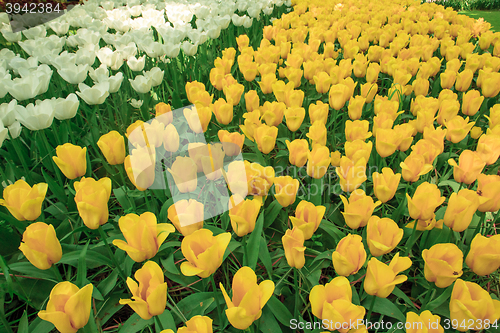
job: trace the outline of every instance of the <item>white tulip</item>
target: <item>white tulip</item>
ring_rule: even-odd
[[[15,74],[19,74],[19,71],[24,68],[24,69],[35,70],[38,68],[38,59],[35,57],[29,57],[28,59],[24,59],[20,57],[16,57],[12,59],[11,59],[9,63],[9,67],[13,70]]]
[[[104,47],[99,50],[96,54],[101,63],[104,64],[114,70],[118,70],[122,65],[124,61],[123,62],[123,57],[120,52],[116,51],[112,51],[109,47]]]
[[[250,17],[259,20],[259,18],[261,10],[262,9],[260,5],[253,5],[248,8],[247,11]]]
[[[45,26],[41,25],[39,25],[29,29],[23,30],[22,33],[29,39],[34,39],[37,37],[45,37],[46,35],[46,31]]]
[[[28,99],[33,98],[39,94],[43,87],[43,82],[41,82],[39,78],[33,75],[34,76],[27,76],[19,78],[16,78],[9,82],[7,81],[5,82],[5,86],[11,96],[20,101]]]
[[[231,16],[229,14],[222,16],[218,16],[217,18],[213,18],[217,21],[217,25],[223,29],[227,29],[231,21]]]
[[[17,104],[17,100],[13,99],[10,103],[2,103],[0,106],[0,119],[5,126],[9,126],[13,124],[15,121],[17,112],[22,112],[23,106]]]
[[[116,75],[112,76],[111,76],[103,81],[101,82],[108,82],[109,84],[109,93],[116,93],[119,89],[123,80],[123,74],[122,72],[118,72]]]
[[[10,20],[8,14],[6,13],[0,13],[0,24],[10,24]]]
[[[140,15],[141,15],[142,10],[142,6],[138,5],[134,6],[133,6],[129,8],[128,7],[129,13],[132,15],[130,16],[136,17]]]
[[[169,43],[165,43],[163,49],[165,54],[170,58],[175,58],[179,55],[181,44],[179,43],[175,44]]]
[[[215,24],[213,24],[207,27],[207,36],[211,38],[211,39],[215,39],[219,38],[221,32],[221,28]]]
[[[88,86],[81,82],[78,86],[80,91],[75,93],[89,105],[102,104],[109,95],[109,82],[101,82],[103,83],[98,83],[91,87]]]
[[[33,131],[40,130],[50,127],[53,121],[55,113],[55,110],[53,100],[47,99],[42,101],[38,100],[35,101],[35,105],[31,103],[17,113],[16,117],[19,122],[24,126],[29,129]]]
[[[251,27],[253,22],[253,18],[250,17],[245,15],[243,18],[243,27],[245,28],[249,28]]]
[[[264,7],[262,10],[264,14],[269,16],[270,15],[273,13],[274,7],[272,6],[266,6],[268,7]]]
[[[148,77],[146,77],[142,75],[138,75],[133,79],[135,80],[129,79],[129,81],[132,87],[136,92],[141,93],[147,93],[151,90],[152,84],[152,80]]]
[[[122,57],[125,59],[127,59],[136,55],[137,53],[137,48],[136,44],[132,41],[131,42],[125,45],[118,45],[116,46],[116,50],[121,53]]]
[[[150,71],[144,72],[143,73],[145,77],[150,79],[152,83],[152,87],[155,87],[161,84],[164,76],[164,72],[158,67],[153,67]]]
[[[108,70],[106,65],[105,64],[101,64],[97,69],[89,68],[89,75],[95,83],[96,82],[101,82],[106,81],[109,77],[109,70]]]
[[[66,99],[62,98],[55,99],[54,105],[55,111],[55,118],[59,120],[71,119],[71,118],[75,117],[79,107],[79,99],[73,92],[66,97]]]
[[[145,53],[146,52],[147,55],[152,58],[155,58],[163,54],[164,45],[157,42],[151,41],[147,44],[143,44],[142,46]]]
[[[143,104],[143,102],[144,101],[140,100],[131,99],[129,103],[131,106],[137,109],[140,109]]]
[[[193,44],[192,44],[187,41],[186,41],[181,44],[182,49],[185,54],[189,56],[193,56],[197,53],[198,45],[197,43]]]
[[[87,77],[89,65],[87,64],[81,65],[69,64],[59,70],[58,71],[59,75],[67,82],[71,84],[78,84],[84,82]]]
[[[12,125],[8,126],[9,133],[11,138],[14,139],[16,139],[21,134],[22,128],[20,122],[16,120]],[[7,137],[8,139],[10,138],[8,137]]]
[[[138,59],[134,56],[129,57],[127,60],[127,64],[129,68],[133,71],[142,71],[145,65],[145,57],[144,55]]]
[[[95,51],[83,48],[80,48],[76,53],[76,64],[86,64],[90,66],[92,66],[93,65],[95,61],[96,55]]]
[[[22,37],[22,33],[21,31],[17,32],[12,32],[12,30],[10,27],[10,25],[8,25],[10,31],[4,28],[1,31],[1,32],[3,36],[7,41],[8,42],[13,43],[21,41]]]
[[[69,29],[69,23],[67,22],[61,21],[57,21],[53,20],[47,24],[49,28],[53,30],[59,36],[67,34],[67,33]]]
[[[8,133],[8,129],[4,127],[4,126],[0,121],[0,147],[2,146],[3,142],[6,138]]]

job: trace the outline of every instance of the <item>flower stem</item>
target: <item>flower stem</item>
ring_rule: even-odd
[[[222,326],[222,312],[220,308],[219,301],[218,303],[217,297],[216,286],[213,274],[212,275],[211,273],[210,278],[212,285],[214,301],[215,301],[217,307],[217,311],[219,315],[219,325]]]
[[[164,329],[161,322],[159,318],[159,316],[155,316],[154,319],[160,331],[160,332],[164,330]]]
[[[367,322],[370,322],[370,319],[373,309],[377,296],[373,295],[375,296],[372,296],[372,300],[370,304],[367,316]]]
[[[127,277],[121,268],[115,257],[107,240],[106,233],[105,235],[104,231],[100,225],[98,229],[100,236],[103,241],[104,242],[110,257],[113,262],[117,268],[118,272],[122,279],[123,279],[126,283]]]
[[[433,283],[432,282],[431,286],[428,291],[425,298],[424,302],[422,304],[422,308],[426,308],[428,304],[431,300],[432,299],[432,295],[434,292],[435,288],[435,284]]]
[[[176,313],[181,320],[185,323],[187,322],[187,320],[186,318],[177,306],[175,302],[170,295],[170,294],[167,293],[168,298],[172,304],[172,307],[170,304],[169,307],[173,310],[174,308],[177,313]]]
[[[55,264],[53,265],[52,265],[51,269],[53,272],[58,282],[62,282],[63,280],[63,279],[60,273],[58,268],[57,268]]]
[[[295,294],[294,313],[294,318],[298,318],[299,312],[298,305],[299,307],[299,291],[298,280],[299,278],[297,272],[297,268],[294,268],[294,284]]]

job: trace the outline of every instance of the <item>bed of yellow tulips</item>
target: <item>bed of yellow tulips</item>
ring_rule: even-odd
[[[163,333],[214,332],[390,332],[433,333],[478,331],[491,333],[500,331],[500,237],[497,226],[500,206],[500,33],[492,33],[487,22],[473,19],[435,4],[411,0],[293,0],[291,11],[280,10],[270,22],[268,15],[252,28],[230,27],[237,37],[228,33],[203,50],[212,55],[197,63],[187,54],[160,64],[171,75],[149,91],[121,89],[110,104],[81,105],[76,119],[56,121],[48,128],[11,137],[2,145],[0,171],[4,187],[0,206],[0,224],[5,244],[0,251],[0,317],[4,332],[159,332]],[[137,108],[121,100],[138,93],[141,99]]]

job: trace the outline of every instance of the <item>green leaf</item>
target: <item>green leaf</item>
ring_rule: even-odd
[[[260,259],[267,271],[269,277],[272,281],[272,262],[265,237],[261,237],[260,245],[259,250],[259,257]]]
[[[453,190],[454,192],[458,192],[459,186],[460,188],[460,183],[458,183],[454,180],[444,180],[446,181],[441,181],[438,185],[438,187],[446,186],[450,186]]]
[[[379,313],[385,316],[391,317],[403,322],[407,321],[405,316],[396,305],[386,298],[382,298],[374,296],[372,296],[376,298],[373,308],[373,312]],[[370,307],[372,299],[371,297],[367,297],[361,304],[367,309]]]
[[[48,333],[55,329],[54,325],[50,322],[43,320],[37,316],[36,317],[30,324],[29,327],[29,332],[44,333]]]
[[[174,202],[173,198],[171,198],[164,202],[160,211],[159,218],[158,222],[161,223],[168,221],[168,209],[172,204],[173,206]]]
[[[121,327],[118,332],[121,333],[134,333],[138,332],[142,330],[148,326],[153,324],[154,323],[154,319],[152,318],[148,320],[144,320],[138,316],[135,312]]]
[[[87,268],[91,269],[99,267],[105,265],[112,267],[114,266],[112,260],[105,256],[100,253],[93,250],[87,250],[86,255],[84,259],[87,266]],[[72,251],[74,252],[64,253],[59,263],[63,263],[71,265],[75,267],[78,267],[81,255],[81,251]]]
[[[21,318],[18,329],[17,333],[29,333],[28,324],[28,318],[26,310],[25,310],[22,317]]]
[[[113,315],[125,305],[121,305],[119,302],[120,299],[127,299],[131,297],[127,294],[112,294],[105,300],[104,304],[100,307],[97,316],[97,318],[103,326],[105,324],[113,317]]]
[[[42,174],[44,178],[44,179],[48,185],[48,187],[57,198],[59,200],[61,200],[67,203],[68,202],[67,198],[68,198],[64,190],[53,178],[48,175],[46,171],[42,168],[41,167]]]
[[[322,220],[318,228],[325,232],[330,236],[332,237],[336,244],[337,243],[345,236],[333,223],[332,223],[326,220]]]
[[[275,220],[283,208],[276,199],[265,209],[265,217],[264,228],[268,228]]]
[[[79,288],[80,288],[84,287],[87,274],[87,270],[86,261],[85,257],[86,257],[88,246],[90,242],[90,240],[88,240],[88,241],[80,253],[78,261],[78,266],[76,283]]]
[[[407,305],[411,307],[415,310],[417,310],[417,308],[408,296],[397,287],[395,287],[393,291],[393,294],[398,297],[404,300]]]
[[[451,285],[444,290],[441,295],[440,295],[435,299],[430,302],[426,305],[424,305],[424,307],[431,310],[436,308],[443,304],[443,303],[449,299],[452,293],[453,289],[453,285]]]
[[[35,277],[46,280],[55,281],[53,272],[38,269],[29,262],[14,262],[16,263],[9,264],[9,268],[14,271],[22,273],[28,276]]]
[[[250,236],[246,245],[246,253],[248,257],[247,259],[247,263],[250,268],[254,270],[257,264],[259,251],[254,250],[259,248],[263,225],[264,215],[262,211],[258,218],[254,229]]]
[[[186,318],[191,318],[197,315],[204,315],[204,311],[214,302],[213,292],[198,292],[200,293],[195,293],[188,296],[183,299],[177,303],[177,306],[182,313],[183,313]],[[220,293],[221,299],[218,301],[221,301],[223,297]]]
[[[286,326],[290,326],[290,322],[293,318],[293,316],[283,303],[276,298],[277,297],[273,295],[269,300],[267,303],[268,308],[272,309],[272,311],[277,320],[282,324]]]
[[[175,322],[172,315],[170,311],[166,310],[162,313],[162,314],[158,316],[158,318],[160,321],[163,327],[163,329],[170,329],[175,330],[176,328]],[[160,328],[155,323],[155,327],[157,332],[160,332]]]
[[[267,303],[262,312],[262,315],[260,319],[260,331],[266,333],[281,333],[282,331],[280,326],[276,320],[275,316],[273,315],[274,311]]]
[[[105,296],[113,290],[113,289],[116,285],[118,277],[118,270],[113,270],[107,277],[98,284],[97,289],[99,289],[102,295]]]
[[[114,189],[113,188],[113,193],[116,198],[117,199],[119,204],[121,205],[124,210],[125,211],[126,211],[132,208],[129,200],[124,189],[125,186],[122,186],[122,187]]]

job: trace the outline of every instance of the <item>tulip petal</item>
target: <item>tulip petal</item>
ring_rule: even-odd
[[[71,326],[69,315],[61,311],[50,312],[43,310],[38,313],[38,316],[42,319],[51,322],[56,328],[59,332],[64,333],[75,333],[79,330]]]
[[[238,329],[243,330],[247,329],[254,321],[256,319],[255,316],[249,316],[244,308],[238,307],[234,307],[226,310],[226,314],[231,325]]]
[[[87,323],[90,315],[93,286],[92,284],[88,284],[80,289],[77,293],[70,297],[66,303],[64,308],[66,314],[69,314],[71,323],[73,327],[80,328],[84,327]]]
[[[204,272],[204,270],[196,267],[190,263],[188,262],[183,262],[180,267],[183,274],[183,275],[188,276],[192,276],[197,275],[201,277],[202,272]]]
[[[151,319],[153,317],[149,314],[147,302],[141,299],[137,299],[134,301],[130,299],[120,299],[119,303],[123,305],[129,305],[142,319],[147,320]]]
[[[147,302],[149,309],[150,315],[154,316],[161,315],[164,311],[166,306],[167,292],[167,283],[164,283],[159,286],[155,288],[153,292],[147,297]]]

